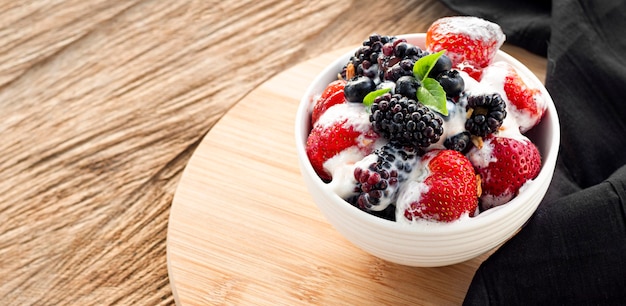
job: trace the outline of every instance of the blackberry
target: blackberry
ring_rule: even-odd
[[[413,146],[421,148],[425,148],[439,140],[443,132],[443,121],[441,117],[426,107],[414,100],[398,94],[392,95],[388,93],[376,98],[371,106],[371,114],[369,119],[373,126],[374,130],[387,139],[405,146]]]
[[[413,66],[418,59],[429,54],[418,47],[409,43],[404,39],[397,39],[397,40],[389,42],[383,45],[381,54],[378,59],[379,79],[396,82],[401,76],[413,76]]]
[[[465,131],[449,137],[445,139],[444,143],[444,147],[448,149],[458,151],[464,154],[468,152],[472,148],[473,144],[471,140],[471,133]]]
[[[365,211],[372,212],[380,212],[385,210],[394,202],[398,188],[402,182],[406,181],[411,171],[419,159],[419,155],[417,149],[410,147],[405,147],[396,143],[388,143],[388,144],[376,150],[367,157],[355,165],[354,176],[357,182],[355,189],[356,196],[351,199],[352,204]]]
[[[500,94],[496,93],[491,94],[471,95],[467,98],[467,104],[466,108],[469,116],[465,123],[465,129],[471,134],[477,136],[484,137],[498,130],[507,114],[506,109],[506,105]]]
[[[385,44],[395,41],[397,38],[393,36],[382,36],[378,34],[371,34],[367,40],[363,41],[362,45],[349,60],[349,61],[343,68],[341,74],[342,78],[347,80],[357,76],[365,76],[373,80],[375,80],[378,76],[378,59],[384,44]],[[348,72],[351,68],[352,72]]]

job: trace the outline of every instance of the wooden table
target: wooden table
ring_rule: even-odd
[[[371,33],[394,34],[425,31],[436,18],[454,13],[436,1],[317,1],[313,3],[297,1],[156,1],[53,0],[49,1],[0,1],[0,136],[0,300],[2,304],[73,305],[132,304],[149,305],[174,304],[174,297],[168,273],[166,251],[170,211],[181,177],[192,155],[222,116],[250,93],[284,70],[332,50],[357,45]],[[505,50],[525,63],[543,79],[546,60],[507,45]],[[461,271],[464,286],[473,271]]]

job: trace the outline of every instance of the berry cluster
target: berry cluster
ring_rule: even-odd
[[[441,117],[426,107],[414,100],[399,94],[392,95],[388,93],[376,98],[374,102],[371,106],[371,111],[370,120],[375,131],[392,142],[398,143],[403,146],[413,146],[419,148],[425,148],[438,141],[443,133],[443,121]]]
[[[379,55],[385,44],[392,43],[398,39],[393,36],[383,36],[376,34],[371,34],[369,38],[363,41],[362,45],[349,60],[347,64],[343,68],[340,74],[343,79],[351,79],[356,76],[365,76],[371,79],[376,79],[378,72],[378,61]]]
[[[481,137],[484,137],[497,131],[506,116],[506,105],[500,94],[496,93],[492,94],[484,94],[467,97],[467,104],[468,118],[465,123],[465,128],[470,134]]]
[[[370,119],[375,131],[391,141],[403,146],[410,146],[423,149],[439,141],[443,133],[443,121],[445,117],[422,104],[418,97],[418,90],[422,86],[421,79],[416,76],[414,70],[417,61],[430,54],[402,38],[372,34],[355,53],[341,71],[340,75],[346,79],[344,94],[346,100],[350,102],[361,103],[369,93],[384,88],[389,88],[389,93],[376,98],[374,102],[370,107],[371,113]],[[464,89],[464,81],[458,71],[452,69],[452,61],[443,53],[431,67],[427,77],[437,80],[446,96],[451,101],[457,101]]]
[[[395,201],[395,197],[399,184],[407,180],[408,176],[418,159],[418,155],[413,147],[404,147],[393,143],[389,143],[370,154],[371,158],[364,158],[362,162],[356,163],[354,171],[354,177],[357,182],[355,189],[355,196],[352,198],[351,203],[363,210],[370,212],[378,212],[383,211],[391,204]]]
[[[384,44],[382,50],[382,55],[378,57],[379,77],[382,80],[394,82],[403,76],[413,76],[413,66],[418,59],[428,54],[416,46],[407,42],[406,39],[397,39],[397,40]]]

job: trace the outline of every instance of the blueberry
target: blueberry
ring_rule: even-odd
[[[415,78],[411,76],[401,76],[396,82],[395,93],[407,97],[411,99],[416,99],[417,89],[420,85],[419,81]]]
[[[457,70],[448,70],[438,75],[437,79],[448,97],[457,97],[464,89],[464,83],[463,79]]]
[[[404,57],[406,51],[409,47],[409,43],[408,45],[406,42],[399,42],[395,47],[394,54],[395,56],[400,58]]]
[[[376,86],[374,81],[368,77],[364,76],[360,76],[352,79],[347,82],[344,88],[344,94],[347,100],[351,102],[356,102],[361,103],[366,95],[371,91],[375,90]]]
[[[432,78],[435,78],[442,73],[449,71],[452,69],[452,63],[449,57],[444,54],[442,54],[438,59],[437,61],[431,70],[428,76]]]

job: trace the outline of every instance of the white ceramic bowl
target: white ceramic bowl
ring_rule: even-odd
[[[541,89],[547,101],[547,109],[542,121],[527,134],[538,147],[542,157],[542,168],[537,178],[522,192],[507,204],[489,210],[474,217],[453,223],[414,227],[390,221],[368,214],[351,205],[338,196],[317,176],[306,155],[305,146],[310,124],[310,105],[313,96],[320,94],[329,82],[335,79],[338,73],[355,51],[351,51],[328,65],[314,80],[301,99],[295,122],[295,132],[297,152],[301,170],[307,187],[320,210],[334,227],[351,242],[365,251],[380,258],[403,265],[428,267],[449,265],[469,260],[486,252],[503,243],[515,234],[533,214],[546,192],[554,172],[560,140],[560,131],[558,117],[552,100],[540,80],[524,65],[506,53],[499,51],[495,59],[508,62],[514,66],[531,81],[533,86]],[[397,35],[424,49],[425,34]]]

